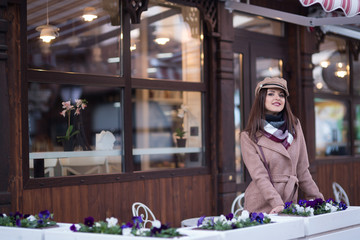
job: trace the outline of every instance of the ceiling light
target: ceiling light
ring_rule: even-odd
[[[44,40],[42,41],[48,43],[50,43],[49,42],[57,37],[58,37],[59,33],[58,32],[59,30],[60,29],[55,26],[49,24],[48,9],[48,0],[47,3],[47,23],[46,25],[42,25],[37,27],[36,30],[40,32],[40,39]]]
[[[347,75],[347,71],[341,70],[335,72],[335,76],[340,77],[338,78],[343,78]]]
[[[159,37],[161,38],[157,38],[154,40],[157,44],[161,45],[165,45],[168,41],[169,43],[170,39],[166,37]]]
[[[59,36],[58,32],[59,30],[60,29],[55,26],[51,25],[46,24],[48,25],[43,25],[36,28],[36,30],[40,32],[40,39],[44,40],[42,41],[48,43],[52,40]]]
[[[86,21],[90,21],[88,22],[92,21],[98,17],[96,13],[96,9],[93,7],[86,7],[84,10],[84,12],[82,16],[85,22]]]
[[[326,60],[325,61],[321,61],[320,64],[321,67],[323,68],[327,68],[330,64],[330,62]]]

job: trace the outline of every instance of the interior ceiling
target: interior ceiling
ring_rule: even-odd
[[[108,17],[113,18],[117,16],[118,10],[118,0],[64,0],[60,1],[56,0],[27,0],[28,40],[39,38],[39,32],[36,31],[36,27],[47,24],[47,14],[49,19],[49,24],[53,25],[60,28],[60,38],[67,38],[75,34],[80,34],[90,30],[91,29],[104,24],[108,22]],[[343,12],[340,10],[333,11],[332,13],[326,13],[322,8],[320,4],[315,4],[310,7],[302,7],[299,0],[290,0],[304,9],[306,11],[301,11],[302,13],[307,12],[314,15],[315,14],[326,16],[333,15],[344,16]],[[98,18],[91,22],[85,22],[82,18],[83,12],[86,7],[94,7],[97,11]],[[352,24],[342,25],[342,27],[348,28],[360,34],[360,19],[358,23]],[[115,22],[114,19],[111,19],[112,23]],[[227,1],[232,3],[235,1]]]
[[[27,7],[28,39],[38,38],[40,33],[36,31],[36,27],[47,24],[47,14],[49,19],[49,24],[60,28],[60,37],[66,37],[66,35],[77,34],[88,31],[90,29],[103,24],[108,21],[108,17],[117,13],[116,6],[117,1],[111,0],[64,0],[60,1],[56,0],[27,0]],[[98,18],[91,22],[85,22],[82,18],[85,7],[94,7],[97,12]],[[48,8],[48,14],[46,13]]]

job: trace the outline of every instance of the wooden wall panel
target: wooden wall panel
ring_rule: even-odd
[[[59,222],[77,223],[83,221],[85,217],[92,216],[98,221],[113,216],[125,223],[131,220],[132,214],[131,209],[132,203],[138,201],[147,205],[153,212],[158,220],[175,227],[179,227],[183,219],[205,215],[211,215],[216,214],[212,208],[214,199],[212,199],[213,194],[211,188],[211,179],[210,175],[202,175],[198,176],[192,176],[143,180],[130,182],[88,185],[80,185],[48,188],[36,189],[28,189],[23,191],[23,212],[34,214],[46,209],[54,213],[55,220]]]
[[[332,182],[336,182],[340,184],[344,189],[349,197],[350,205],[360,205],[360,193],[359,189],[360,183],[360,162],[356,161],[352,162],[348,162],[334,163],[325,164],[319,163],[317,166],[317,183],[319,187],[325,198],[334,198],[332,187]]]

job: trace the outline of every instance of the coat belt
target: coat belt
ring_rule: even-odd
[[[299,183],[298,179],[296,176],[292,175],[274,174],[272,177],[274,183],[286,183],[284,190],[284,198],[285,202],[288,202],[293,200],[294,196],[297,196],[298,189]]]

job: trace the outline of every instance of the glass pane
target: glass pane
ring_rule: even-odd
[[[241,115],[242,106],[241,97],[242,93],[243,73],[243,54],[234,53],[234,80],[235,84],[234,99],[234,113],[235,135],[235,156],[236,178],[236,183],[240,183],[244,181],[244,170],[241,153],[240,144],[240,139],[241,125],[241,121],[242,113]]]
[[[356,104],[355,107],[355,120],[354,125],[355,131],[354,136],[355,140],[354,147],[355,147],[354,152],[356,154],[360,154],[360,104]]]
[[[197,8],[182,6],[177,4],[160,1],[151,0],[149,3],[149,9],[141,15],[142,19],[140,24],[132,25],[131,36],[132,76],[140,78],[149,78],[201,82],[201,71],[203,54],[202,53],[202,40],[203,38],[200,26],[200,14]]]
[[[122,118],[121,89],[110,87],[96,87],[68,85],[29,83],[28,94],[28,109],[29,113],[28,117],[29,127],[30,177],[45,177],[100,173],[122,172],[122,157]],[[77,106],[76,99],[85,99],[86,106]]]
[[[276,36],[284,36],[284,24],[281,22],[268,19],[263,18],[265,17],[260,16],[256,16],[238,12],[234,12],[233,17],[233,27],[250,31],[260,33]]]
[[[282,71],[283,73],[283,63],[282,59],[277,59],[261,57],[257,57],[256,60],[256,76],[257,82],[261,81],[266,77],[281,77],[283,76]]]
[[[67,72],[92,73],[97,74],[120,75],[120,59],[122,55],[120,50],[121,38],[119,7],[119,1],[104,1],[100,0],[86,1],[78,1],[74,0],[64,1],[35,1],[27,0],[27,12],[28,68],[52,70]],[[38,37],[48,32],[56,38],[46,43]],[[90,21],[85,21],[82,15],[86,12],[95,14],[98,17]],[[49,27],[47,23],[58,29],[58,37],[53,28]]]
[[[197,92],[166,91],[158,90],[147,90],[137,89],[134,94],[134,116],[135,126],[133,138],[134,142],[134,151],[133,149],[135,171],[142,171],[169,168],[178,168],[197,167],[204,166],[202,110],[202,100],[201,93]]]
[[[349,123],[348,121],[349,117],[348,108],[346,103],[342,101],[327,99],[315,98],[315,110],[316,132],[316,156],[318,157],[340,155],[350,155],[349,136]]]
[[[314,90],[318,92],[343,93],[349,93],[349,73],[350,69],[349,65],[348,54],[346,51],[346,40],[330,36],[326,36],[324,42],[320,45],[320,49],[318,53],[312,55],[312,62],[314,66],[313,72],[314,86]]]

